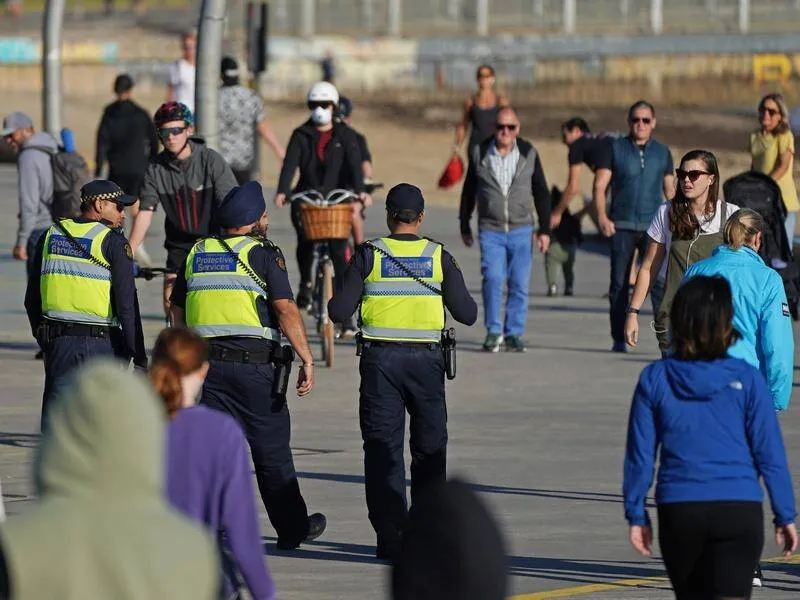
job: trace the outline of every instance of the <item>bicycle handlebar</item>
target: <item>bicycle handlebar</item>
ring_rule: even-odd
[[[325,196],[317,190],[309,190],[295,193],[290,196],[291,201],[299,201],[308,203],[320,207],[329,207],[350,200],[359,198],[353,191],[344,189],[333,189]]]
[[[152,280],[157,274],[165,274],[169,271],[165,268],[156,268],[140,267],[138,264],[134,263],[134,278],[140,278],[144,279],[148,281]]]

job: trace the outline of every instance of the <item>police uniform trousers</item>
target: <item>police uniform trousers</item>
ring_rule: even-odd
[[[360,363],[360,424],[364,446],[366,498],[370,521],[379,537],[393,538],[404,529],[407,517],[404,452],[405,411],[410,418],[411,486],[412,508],[414,500],[426,486],[444,480],[446,475],[447,417],[444,380],[445,370],[443,354],[439,345],[375,343],[365,340]]]
[[[68,383],[72,372],[84,363],[95,357],[112,357],[116,354],[115,347],[110,335],[103,337],[94,337],[87,335],[61,335],[46,342],[43,349],[44,355],[45,381],[40,429],[44,432],[47,409],[63,390],[64,386]]]
[[[284,398],[275,398],[271,396],[274,374],[274,365],[223,361],[211,359],[208,375],[203,388],[201,403],[211,408],[226,412],[235,418],[243,428],[250,447],[259,491],[270,520],[280,540],[300,542],[307,537],[309,529],[307,508],[300,491],[290,447],[291,422],[288,407]]]

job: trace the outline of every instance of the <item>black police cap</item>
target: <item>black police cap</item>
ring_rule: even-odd
[[[90,203],[95,201],[104,200],[112,201],[125,206],[131,206],[136,203],[137,199],[136,197],[126,194],[118,185],[111,181],[98,179],[85,184],[81,189],[81,199],[83,203]]]

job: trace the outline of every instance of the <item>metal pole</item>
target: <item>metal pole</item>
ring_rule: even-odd
[[[661,34],[663,31],[663,0],[651,0],[651,28],[653,33],[657,35]]]
[[[489,4],[488,0],[476,0],[476,34],[479,36],[488,36],[489,32]]]
[[[402,21],[402,0],[389,0],[387,14],[387,28],[389,36],[394,37],[401,37]]]
[[[44,21],[42,62],[43,78],[42,104],[43,108],[43,129],[58,137],[62,125],[61,114],[62,101],[61,52],[65,0],[47,0]]]
[[[313,37],[315,30],[316,17],[315,10],[316,9],[315,0],[302,0],[301,6],[300,25],[300,37],[309,38]]]
[[[202,5],[199,30],[196,75],[196,95],[195,100],[197,133],[204,138],[207,147],[217,150],[219,141],[219,126],[218,109],[220,68],[224,21],[226,12],[226,0],[204,0]]]
[[[750,21],[750,4],[749,0],[739,0],[739,29],[741,33],[748,33],[749,29]]]
[[[571,35],[575,33],[576,17],[576,0],[564,0],[563,9],[563,14],[564,32]]]

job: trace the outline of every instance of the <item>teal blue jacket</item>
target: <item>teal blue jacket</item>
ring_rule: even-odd
[[[745,247],[735,250],[727,246],[719,246],[710,257],[691,266],[684,275],[684,280],[699,275],[709,276],[718,275],[723,277],[729,282],[732,291],[734,311],[733,324],[742,337],[729,350],[730,356],[742,359],[760,370],[767,379],[776,410],[784,410],[788,407],[792,390],[794,358],[794,343],[791,317],[782,279],[776,271],[765,264],[761,257],[752,249]]]

